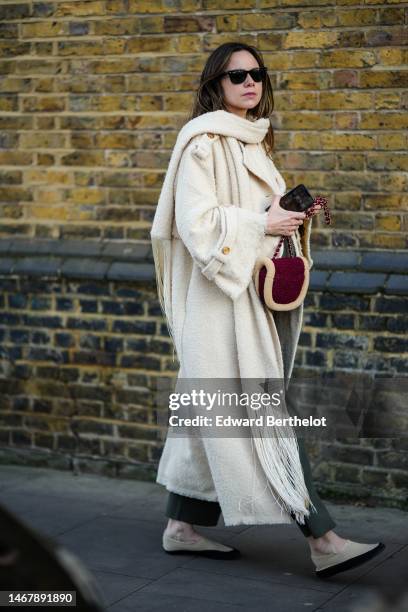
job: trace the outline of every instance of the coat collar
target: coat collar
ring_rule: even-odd
[[[283,195],[285,192],[286,186],[284,181],[278,172],[272,160],[266,156],[261,144],[246,144],[240,143],[243,155],[243,163],[248,170],[263,181],[270,187],[273,194]]]

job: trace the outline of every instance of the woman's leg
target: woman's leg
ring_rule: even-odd
[[[167,503],[166,516],[170,519],[163,535],[163,547],[166,552],[178,553],[183,552],[193,552],[210,558],[227,559],[234,559],[240,556],[239,551],[234,548],[206,538],[194,530],[194,525],[213,526],[217,524],[221,511],[220,505],[216,502],[211,502],[188,497],[170,492]]]
[[[311,500],[317,511],[312,511],[309,517],[305,519],[305,524],[296,523],[308,540],[311,550],[323,553],[338,552],[342,550],[345,545],[346,540],[337,535],[333,530],[336,524],[327,509],[324,503],[319,496],[314,486],[311,467],[305,448],[303,439],[298,438],[299,454],[305,481]]]
[[[211,526],[217,525],[221,510],[220,505],[216,502],[212,502],[189,497],[177,494],[173,492],[169,492],[165,514],[169,519],[165,532],[168,536],[197,541],[204,538],[194,530],[194,525]]]
[[[207,526],[213,526],[217,525],[221,513],[221,509],[218,502],[206,501],[184,496],[171,492],[168,497],[166,511],[165,513],[168,518],[186,523]]]
[[[311,513],[305,521],[305,525],[297,524],[307,538],[311,552],[311,557],[316,569],[316,574],[323,577],[329,577],[341,572],[361,565],[378,554],[384,549],[384,545],[380,542],[369,544],[355,542],[341,538],[333,530],[335,523],[324,504],[318,495],[313,483],[310,464],[304,447],[303,440],[299,439],[299,451],[306,484],[312,502],[315,506],[317,511]]]
[[[319,538],[334,528],[336,524],[330,515],[325,505],[319,496],[314,486],[311,468],[304,444],[303,439],[298,438],[299,456],[303,471],[306,486],[313,504],[316,508],[316,512],[311,512],[310,516],[305,519],[305,524],[296,523],[306,537],[312,536],[315,538]]]

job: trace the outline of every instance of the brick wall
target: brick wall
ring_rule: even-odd
[[[165,432],[158,424],[158,412],[166,409],[157,400],[156,391],[165,380],[172,381],[179,369],[157,299],[153,265],[147,249],[130,244],[14,239],[0,242],[0,461],[47,465],[115,475],[153,479],[161,450]],[[297,354],[294,375],[330,372],[363,373],[375,376],[405,376],[408,370],[407,309],[407,275],[396,273],[408,270],[408,256],[367,252],[358,256],[348,251],[328,252],[315,250],[310,290],[306,300],[305,323]],[[406,438],[364,438],[356,436],[348,439],[308,441],[318,485],[327,496],[370,500],[406,508],[408,482],[408,446]],[[399,411],[391,412],[387,425],[403,433],[408,431],[406,409],[402,406]]]
[[[407,211],[407,135],[406,46],[407,9],[405,3],[374,0],[361,3],[345,0],[334,3],[317,0],[166,0],[96,0],[63,2],[1,3],[0,12],[1,134],[0,236],[13,235],[146,240],[163,174],[178,130],[191,106],[192,95],[208,52],[223,42],[237,39],[259,46],[270,72],[275,96],[276,162],[289,186],[304,181],[312,191],[328,195],[335,214],[335,230],[321,229],[313,235],[316,246],[401,249],[406,247]]]
[[[407,217],[406,40],[407,7],[401,2],[336,2],[268,0],[181,1],[95,0],[87,2],[3,2],[0,6],[0,338],[0,460],[25,462],[153,479],[164,436],[157,427],[154,391],[161,377],[175,377],[177,365],[157,301],[148,236],[163,177],[178,130],[187,117],[199,75],[209,51],[224,41],[241,40],[260,47],[270,71],[274,92],[275,161],[289,187],[300,182],[328,198],[334,218],[331,229],[316,219],[312,242],[315,264],[296,364],[299,371],[340,369],[392,376],[407,374],[406,305],[408,264],[406,252]],[[367,498],[406,508],[408,485],[408,446],[405,439],[357,439],[310,446],[319,487],[328,495]]]

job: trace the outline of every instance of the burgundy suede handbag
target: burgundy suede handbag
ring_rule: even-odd
[[[282,235],[272,257],[263,257],[258,259],[255,265],[253,276],[257,293],[263,304],[271,310],[286,311],[297,308],[304,301],[309,285],[309,273],[310,267],[308,261],[304,256],[296,256],[291,237]],[[315,204],[321,204],[324,208],[326,223],[330,223],[330,215],[327,205],[327,200],[319,196],[314,201],[312,206],[306,212],[306,218],[312,216],[311,210]],[[286,240],[290,257],[276,257],[284,240]]]

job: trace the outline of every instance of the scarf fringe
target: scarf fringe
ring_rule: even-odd
[[[168,331],[173,343],[173,353],[172,358],[174,363],[176,356],[176,346],[172,316],[171,293],[171,253],[172,243],[171,239],[167,239],[152,237],[151,239],[152,251],[155,265],[157,292],[160,305],[166,324]]]
[[[260,463],[271,486],[274,497],[280,508],[290,514],[294,514],[296,521],[305,524],[305,516],[308,517],[311,509],[317,510],[311,500],[304,479],[303,471],[299,458],[299,451],[296,438],[283,438],[275,429],[275,433],[265,432],[263,436],[261,432],[254,432],[254,443]]]
[[[296,521],[301,524],[305,524],[305,517],[309,516],[311,511],[317,511],[312,501],[304,479],[303,469],[301,464],[297,439],[292,426],[288,425],[284,426],[251,425],[252,438],[251,442],[252,452],[255,449],[267,481],[267,485],[281,511],[294,515]],[[262,406],[257,410],[256,417],[262,416],[262,422],[266,424],[268,414],[270,415],[270,407]],[[289,416],[284,403],[280,408],[278,417],[284,418]],[[248,417],[254,416],[247,406]],[[254,502],[256,498],[252,498],[248,501]]]

